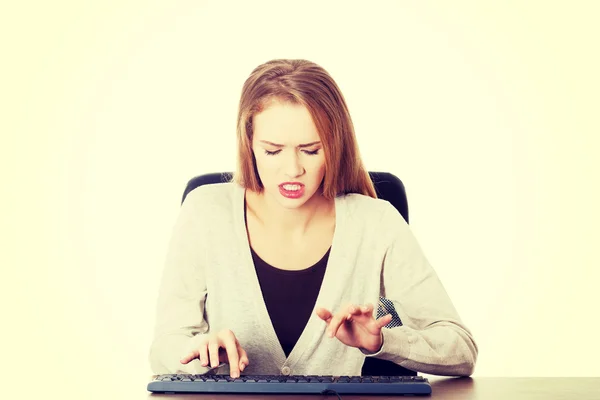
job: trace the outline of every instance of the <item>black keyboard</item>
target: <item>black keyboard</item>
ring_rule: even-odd
[[[154,375],[147,387],[148,391],[162,393],[255,393],[288,394],[325,394],[329,393],[348,394],[376,394],[399,395],[431,395],[431,387],[427,378],[416,376],[295,376],[243,375],[239,378],[234,379],[227,375],[200,375],[178,374]]]

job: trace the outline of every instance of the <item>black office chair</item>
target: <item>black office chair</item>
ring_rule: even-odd
[[[401,180],[393,174],[385,172],[368,172],[373,182],[378,198],[388,201],[396,208],[408,223],[409,220],[407,199],[404,186]],[[371,357],[367,357],[362,368],[362,375],[383,376],[417,376],[416,372],[405,368],[390,361]],[[188,183],[184,191],[182,199],[182,204],[189,192],[198,187],[205,184],[223,183],[231,181],[232,173],[228,172],[221,173],[209,173],[197,176],[191,179]],[[391,304],[387,306],[394,308]]]

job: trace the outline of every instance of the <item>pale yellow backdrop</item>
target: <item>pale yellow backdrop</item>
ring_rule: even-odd
[[[2,214],[2,375],[42,373],[37,380],[21,384],[32,390],[63,386],[70,376],[79,380],[61,389],[67,396],[93,388],[81,398],[100,397],[109,389],[98,389],[102,379],[121,390],[114,398],[143,397],[149,372],[147,358],[154,318],[154,304],[166,246],[186,181],[197,174],[234,168],[236,106],[244,79],[256,65],[275,57],[306,58],[321,64],[334,76],[347,98],[367,169],[391,171],[407,186],[412,228],[481,348],[475,376],[600,376],[598,336],[600,218],[598,112],[600,104],[598,3],[593,1],[423,2],[381,1],[233,2],[229,1],[95,1],[16,2],[0,6]]]

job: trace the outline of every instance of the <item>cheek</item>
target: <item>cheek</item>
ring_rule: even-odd
[[[259,153],[258,157],[255,156],[256,163],[257,167],[261,175],[268,175],[270,171],[277,167],[277,157],[260,154]]]
[[[315,172],[322,173],[325,171],[325,161],[324,157],[318,157],[313,163],[313,169]]]
[[[320,157],[319,159],[313,159],[305,164],[307,171],[311,176],[311,178],[315,183],[320,182],[325,172],[325,162],[324,158]]]

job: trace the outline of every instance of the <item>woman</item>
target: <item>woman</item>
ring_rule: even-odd
[[[464,326],[438,278],[422,252],[404,219],[389,202],[377,199],[372,182],[361,161],[349,112],[338,86],[322,67],[304,60],[274,60],[257,67],[244,84],[238,112],[238,168],[232,182],[202,186],[188,193],[173,231],[158,299],[155,335],[149,356],[153,373],[204,373],[214,368],[219,374],[318,375],[359,375],[366,356],[389,360],[410,370],[439,375],[466,376],[472,374],[478,350],[469,330]],[[381,297],[394,306],[398,321],[392,321],[392,313],[376,319],[372,311]]]

